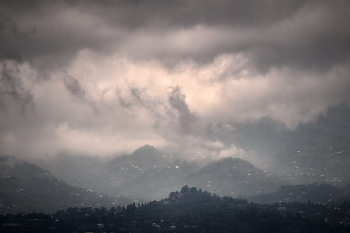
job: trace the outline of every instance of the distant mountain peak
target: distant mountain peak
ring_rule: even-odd
[[[237,163],[252,164],[250,163],[249,162],[245,160],[240,158],[231,157],[228,157],[218,160],[218,163],[224,163],[228,162],[232,163],[236,163],[239,164]]]
[[[229,157],[224,158],[220,159],[217,161],[207,165],[206,167],[218,166],[233,167],[247,167],[257,169],[254,165],[243,159],[239,158]]]
[[[161,154],[161,152],[157,149],[154,147],[147,144],[145,144],[145,145],[137,149],[132,153],[135,154],[140,154],[145,153],[149,154],[150,153]]]

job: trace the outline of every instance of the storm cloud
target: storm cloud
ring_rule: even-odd
[[[0,154],[12,154],[18,156],[53,156],[61,152],[102,156],[130,152],[145,144],[198,156],[220,156],[232,153],[244,153],[233,146],[228,148],[218,141],[212,141],[207,138],[206,129],[209,124],[241,121],[268,116],[283,123],[291,129],[302,122],[307,122],[326,112],[327,108],[343,103],[350,103],[349,89],[350,85],[350,3],[346,1],[190,1],[31,1],[0,1],[0,8],[0,103],[1,121],[0,136]]]

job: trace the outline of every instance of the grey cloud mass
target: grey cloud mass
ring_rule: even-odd
[[[260,118],[266,116],[282,122],[291,128],[302,122],[311,121],[332,106],[343,103],[350,103],[350,5],[350,1],[276,1],[272,0],[252,1],[201,0],[175,1],[152,0],[148,1],[11,1],[1,0],[0,5],[0,101],[1,124],[0,133],[0,154],[13,154],[19,156],[54,156],[60,152],[103,156],[132,151],[145,143],[161,148],[181,151],[186,155],[192,154],[214,156],[225,153],[245,153],[234,147],[226,148],[222,142],[209,140],[206,134],[206,127],[211,124]]]
[[[135,59],[157,59],[165,63],[176,63],[184,59],[192,59],[200,63],[210,62],[220,54],[235,53],[245,53],[249,58],[251,65],[261,71],[267,71],[272,67],[294,66],[299,69],[326,70],[349,60],[349,48],[350,30],[348,25],[349,17],[349,3],[345,1],[219,1],[154,1],[78,1],[71,2],[61,1],[46,2],[38,1],[29,1],[25,4],[21,1],[3,1],[1,8],[1,58],[25,59],[41,69],[58,68],[67,65],[79,50],[86,48],[107,54],[113,52],[121,53]]]
[[[0,80],[1,85],[0,88],[0,111],[11,111],[14,107],[18,113],[22,114],[26,114],[26,110],[32,103],[33,97],[30,91],[25,88],[20,77],[18,77],[19,73],[16,65],[11,64],[1,63],[0,73],[1,71]]]
[[[177,117],[181,127],[183,133],[187,133],[186,134],[195,132],[196,130],[195,126],[199,126],[194,124],[194,123],[199,120],[197,116],[191,112],[185,99],[187,97],[181,93],[181,90],[179,86],[177,86],[172,88],[171,94],[169,97],[169,102],[171,107],[172,107],[176,110],[178,117]]]
[[[84,98],[85,92],[78,81],[71,76],[67,75],[64,79],[64,83],[66,88],[68,89],[71,94],[76,96],[81,99]]]

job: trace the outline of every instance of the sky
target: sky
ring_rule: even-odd
[[[330,107],[343,103],[350,104],[350,1],[275,1],[271,0],[251,1],[197,0],[181,1],[175,0],[121,1],[8,1],[0,0],[0,154],[26,158],[52,157],[64,153],[73,155],[106,156],[130,153],[146,143],[164,151],[175,151],[187,156],[195,157],[216,156],[242,156],[245,152],[233,145],[228,147],[218,140],[208,139],[207,126],[218,123],[225,124],[259,119],[266,116],[281,122],[293,130],[300,123],[312,121]]]

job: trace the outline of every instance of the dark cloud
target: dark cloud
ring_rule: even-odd
[[[86,104],[91,107],[92,110],[93,108],[94,113],[97,114],[99,113],[99,110],[95,103],[86,95],[86,92],[84,88],[79,81],[70,75],[69,74],[65,74],[63,82],[65,87],[69,92],[70,94],[76,98],[82,103]]]
[[[127,109],[127,110],[135,113],[141,109],[144,109],[154,117],[161,117],[160,110],[158,110],[164,108],[164,102],[157,100],[157,98],[151,97],[148,92],[146,87],[140,88],[142,87],[138,87],[135,85],[130,85],[122,91],[121,88],[118,87],[116,91],[116,95],[119,101],[119,103],[123,108]]]
[[[198,116],[191,112],[185,100],[186,96],[182,94],[181,90],[182,89],[178,86],[172,88],[171,94],[169,96],[169,102],[170,106],[176,110],[177,114],[177,119],[180,125],[180,127],[182,131],[182,133],[187,134],[192,134],[198,132],[200,129],[196,123],[200,120]]]
[[[14,60],[19,62],[23,62],[23,60],[19,52],[15,50],[8,50],[8,52],[6,53],[4,53],[4,59],[7,60]]]
[[[125,99],[124,97],[123,99],[122,92],[119,87],[118,89],[117,87],[116,94],[117,95],[120,105],[125,108],[130,108],[132,106],[131,102],[127,102]]]
[[[165,64],[173,65],[185,59],[195,61],[200,64],[211,62],[216,57],[223,54],[242,53],[249,57],[250,65],[260,72],[265,72],[274,67],[278,68],[286,66],[306,70],[326,70],[349,61],[350,47],[348,42],[350,38],[350,27],[347,23],[350,19],[350,3],[346,1],[224,1],[151,1],[33,1],[1,1],[0,8],[0,59],[8,58],[31,62],[42,72],[57,68],[66,66],[81,49],[89,49],[103,53],[119,52],[135,59],[158,59]],[[184,33],[193,33],[187,37]],[[184,39],[185,47],[180,41]]]
[[[28,107],[30,107],[33,103],[33,97],[30,91],[26,88],[23,85],[21,77],[20,78],[18,74],[19,72],[15,63],[9,66],[5,61],[0,64],[0,111],[11,111],[13,108],[21,114],[25,114]]]
[[[208,0],[196,0],[182,1],[178,0],[172,1],[152,0],[150,1],[100,1],[96,4],[100,11],[109,12],[103,16],[119,26],[131,29],[156,26],[157,27],[192,27],[201,24],[212,26],[236,26],[243,27],[261,25],[268,25],[275,22],[289,17],[309,1],[290,1],[286,2],[278,1],[238,1],[220,0],[215,2]],[[96,10],[88,7],[88,11],[91,13]],[[116,10],[119,14],[113,14]],[[92,1],[92,4],[96,3]]]
[[[133,98],[138,102],[142,104],[143,104],[142,97],[142,95],[145,91],[145,89],[142,89],[144,90],[134,87],[129,87],[130,93]]]
[[[72,76],[68,75],[66,75],[64,79],[64,84],[67,89],[72,95],[76,96],[80,99],[83,100],[85,96],[85,92],[78,80],[73,78]]]

